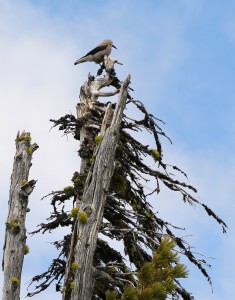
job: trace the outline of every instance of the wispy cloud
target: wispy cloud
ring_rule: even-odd
[[[73,62],[85,52],[105,38],[112,38],[119,49],[111,54],[125,64],[117,68],[119,76],[123,79],[130,71],[132,78],[133,96],[144,101],[150,111],[169,123],[164,128],[174,140],[174,146],[164,145],[164,154],[169,162],[176,164],[187,172],[191,183],[199,189],[199,198],[215,210],[233,229],[234,225],[233,215],[234,209],[233,193],[234,161],[232,150],[234,132],[232,86],[231,73],[232,57],[226,57],[221,40],[217,41],[218,47],[211,48],[214,44],[202,29],[212,30],[214,35],[221,26],[214,27],[206,23],[207,12],[202,1],[179,1],[174,5],[170,2],[158,3],[154,1],[142,2],[139,6],[128,0],[124,3],[103,1],[101,6],[78,4],[73,1],[64,7],[56,1],[45,1],[41,2],[23,1],[18,4],[12,1],[0,1],[0,75],[1,87],[0,91],[1,105],[0,116],[1,120],[0,135],[2,147],[0,162],[2,172],[0,186],[2,214],[0,220],[0,229],[3,233],[7,210],[8,189],[14,153],[14,139],[18,129],[31,131],[33,139],[41,147],[35,152],[30,177],[38,180],[35,190],[29,199],[31,211],[27,220],[27,227],[30,232],[49,215],[50,207],[48,200],[40,201],[41,197],[53,190],[69,185],[72,173],[80,167],[76,151],[79,145],[71,138],[67,139],[55,130],[49,131],[51,125],[48,120],[52,118],[58,118],[74,109],[78,99],[79,90],[89,71],[95,73],[98,67],[90,63],[77,67],[73,67]],[[212,273],[215,282],[213,297],[199,273],[192,271],[195,277],[186,283],[199,299],[232,299],[229,286],[234,275],[230,265],[234,265],[233,256],[235,244],[229,229],[228,237],[221,235],[219,227],[199,208],[195,209],[185,206],[180,199],[175,199],[174,193],[163,192],[155,201],[158,214],[181,226],[188,226],[187,234],[193,234],[191,240],[198,250],[205,250],[206,254],[216,256]],[[48,248],[52,238],[48,236],[36,236],[28,240],[32,253],[26,256],[23,282],[29,281],[30,277],[45,269],[53,254]],[[224,28],[228,38],[233,43],[234,18],[232,13]],[[34,299],[44,299],[55,294],[51,290],[42,295],[37,295]],[[213,20],[213,10],[210,10],[210,20]],[[31,262],[36,262],[38,270],[33,266]],[[25,285],[21,294],[25,297]],[[222,57],[219,65],[217,57]],[[55,236],[63,235],[63,230]],[[215,18],[216,23],[221,19]]]

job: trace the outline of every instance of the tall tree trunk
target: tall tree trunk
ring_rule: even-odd
[[[75,255],[74,260],[79,263],[75,275],[74,288],[72,291],[71,300],[79,299],[90,300],[93,292],[93,259],[96,247],[97,239],[99,230],[103,216],[104,207],[108,190],[114,167],[115,152],[119,137],[120,125],[126,103],[127,95],[127,89],[130,78],[128,77],[124,82],[121,89],[119,99],[116,107],[111,125],[106,131],[103,137],[103,139],[97,152],[95,162],[92,170],[89,171],[84,193],[84,198],[80,206],[80,211],[85,212],[88,216],[88,223],[84,225],[78,217],[76,232],[77,230],[77,242],[75,246]]]
[[[24,255],[27,250],[25,247],[26,243],[26,237],[25,220],[28,209],[27,207],[28,203],[28,197],[31,193],[36,183],[35,179],[28,182],[29,171],[31,166],[32,154],[38,148],[38,144],[31,144],[30,139],[31,141],[30,133],[23,132],[19,135],[19,131],[16,138],[16,151],[11,178],[11,182],[8,206],[9,206],[5,237],[4,250],[2,264],[2,268],[4,272],[3,295],[3,300],[20,300],[20,285],[22,269],[23,265]]]
[[[130,80],[130,76],[128,76],[121,86],[119,97],[114,113],[111,125],[107,130],[107,125],[110,121],[110,115],[112,115],[111,104],[107,107],[100,134],[103,138],[96,150],[95,159],[91,168],[88,173],[87,177],[82,201],[77,200],[77,206],[79,209],[78,216],[74,228],[71,241],[70,252],[68,258],[66,269],[63,296],[63,300],[73,300],[77,299],[90,300],[92,296],[94,283],[93,274],[93,259],[96,247],[98,233],[102,220],[107,191],[108,191],[111,178],[113,173],[114,165],[115,152],[119,137],[120,125],[127,98],[127,91]],[[78,106],[78,115],[80,118],[88,114],[93,104],[99,96],[110,96],[116,94],[117,91],[107,94],[99,92],[99,89],[111,83],[112,77],[110,73],[106,71],[106,76],[100,80],[90,81],[81,88],[80,98],[81,102]],[[83,127],[80,135],[81,147],[86,139],[89,139],[89,130]],[[87,163],[86,160],[82,160],[81,167],[81,174],[85,171]],[[71,269],[73,261],[79,266],[75,271]]]

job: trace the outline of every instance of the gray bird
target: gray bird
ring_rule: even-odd
[[[109,56],[113,47],[117,49],[113,44],[113,42],[109,39],[107,40],[105,40],[98,45],[84,56],[76,61],[74,64],[75,65],[85,62],[94,62],[98,64],[102,63],[104,61],[104,57],[105,55]]]

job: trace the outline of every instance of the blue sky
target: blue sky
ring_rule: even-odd
[[[173,139],[173,147],[166,140],[163,145],[166,161],[176,164],[187,172],[191,183],[197,187],[199,200],[204,202],[213,209],[229,226],[227,235],[223,235],[220,227],[199,208],[194,209],[183,204],[174,194],[164,191],[158,198],[155,203],[159,215],[173,221],[175,225],[188,227],[183,236],[189,235],[188,240],[196,247],[195,251],[216,258],[210,261],[212,268],[209,272],[213,281],[214,293],[199,272],[192,268],[190,274],[190,279],[184,281],[185,285],[198,299],[233,299],[231,287],[234,283],[235,248],[234,231],[235,224],[233,190],[235,174],[234,142],[235,128],[234,82],[235,74],[235,1],[174,0],[124,1],[26,1],[0,0],[0,79],[1,117],[0,138],[2,143],[0,160],[1,174],[0,188],[1,204],[0,228],[3,233],[7,212],[8,190],[13,159],[15,151],[14,140],[18,129],[31,131],[34,140],[40,147],[34,155],[31,177],[39,180],[30,200],[31,211],[27,220],[27,227],[30,232],[48,216],[50,210],[49,201],[40,201],[41,197],[53,190],[69,185],[72,173],[80,167],[76,154],[78,144],[70,138],[68,140],[55,130],[49,131],[51,125],[48,119],[59,117],[70,112],[74,113],[79,94],[80,87],[86,79],[88,72],[95,74],[97,70],[97,65],[90,63],[74,66],[73,62],[105,38],[111,38],[118,49],[110,54],[125,65],[116,67],[119,78],[123,80],[129,72],[132,77],[133,98],[142,100],[152,113],[166,122],[164,130]],[[32,276],[44,271],[54,254],[49,242],[65,234],[62,230],[54,236],[39,236],[27,239],[32,252],[26,257],[22,281],[27,283]],[[52,288],[41,295],[34,296],[36,300],[58,297]],[[22,285],[22,298],[26,293],[26,286]]]

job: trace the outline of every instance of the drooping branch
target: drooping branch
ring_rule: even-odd
[[[6,228],[2,268],[4,272],[3,295],[3,300],[20,299],[20,283],[23,264],[24,256],[28,251],[26,244],[26,231],[25,224],[26,214],[28,210],[28,198],[34,188],[36,181],[32,180],[28,181],[29,171],[31,166],[32,154],[38,148],[37,144],[31,144],[31,140],[30,133],[24,132],[20,133],[18,132],[16,139],[16,151],[11,178],[11,183],[8,203],[9,207],[8,215],[6,223]]]

